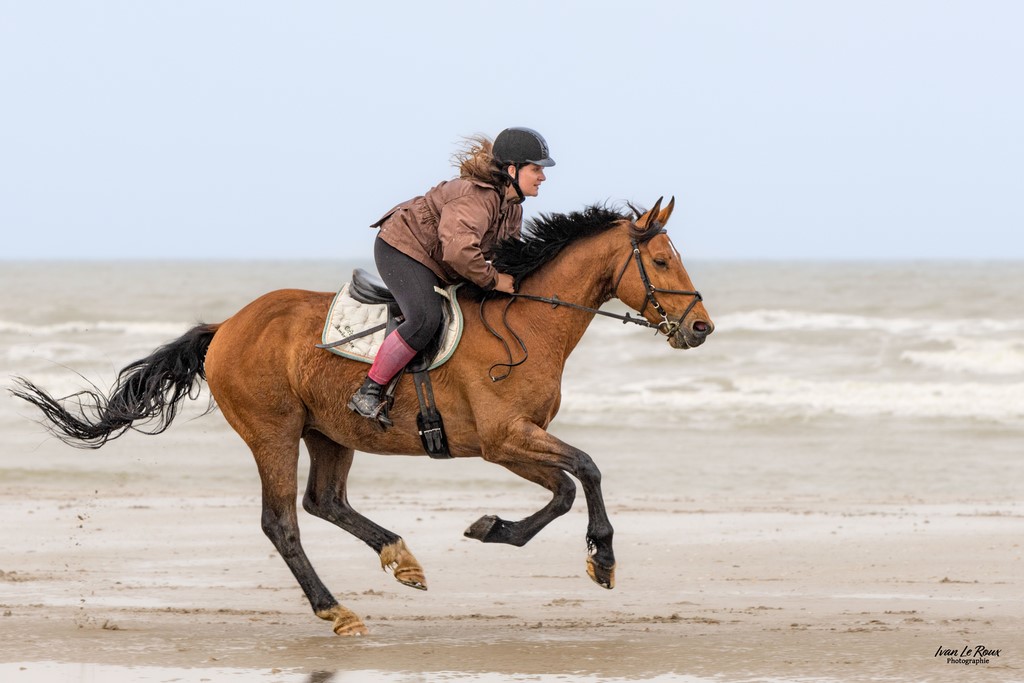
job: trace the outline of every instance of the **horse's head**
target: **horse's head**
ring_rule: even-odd
[[[681,258],[664,229],[674,207],[674,197],[663,210],[661,206],[662,199],[635,220],[629,227],[631,250],[617,276],[613,295],[638,311],[668,337],[669,344],[675,348],[691,348],[701,345],[714,330],[714,326],[682,262]]]

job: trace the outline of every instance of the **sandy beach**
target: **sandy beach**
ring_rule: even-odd
[[[155,680],[180,680],[184,669],[203,680],[231,680],[230,671],[273,680],[347,680],[352,671],[387,680],[502,680],[539,675],[560,680],[1021,680],[1024,676],[1024,613],[1021,609],[1021,510],[1014,505],[920,503],[841,505],[822,502],[740,500],[728,495],[674,495],[652,480],[643,492],[609,478],[607,485],[619,561],[616,589],[605,591],[585,577],[582,503],[524,548],[484,545],[462,537],[462,530],[482,513],[526,514],[544,501],[544,494],[479,461],[432,462],[425,459],[361,457],[353,474],[353,501],[377,521],[401,531],[427,571],[427,593],[404,587],[382,572],[372,551],[325,522],[303,515],[304,546],[340,601],[363,616],[372,633],[364,638],[342,639],[312,615],[292,577],[259,528],[258,486],[243,449],[213,415],[158,438],[132,435],[98,453],[73,451],[51,440],[38,445],[33,461],[0,490],[2,564],[0,671],[6,681],[105,680],[124,667],[149,667]],[[998,649],[982,663],[953,664],[937,650]],[[189,444],[196,439],[219,441],[225,456],[209,464]],[[52,662],[98,665],[94,678],[75,678]]]

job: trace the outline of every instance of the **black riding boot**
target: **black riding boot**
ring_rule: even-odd
[[[385,424],[389,422],[383,414],[386,404],[383,394],[384,386],[367,377],[360,389],[353,395],[348,404],[349,408],[360,415],[369,419],[377,420]]]

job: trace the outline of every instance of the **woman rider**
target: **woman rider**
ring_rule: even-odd
[[[491,250],[498,241],[521,236],[522,202],[529,196],[536,196],[545,178],[544,169],[554,165],[545,140],[537,131],[522,127],[505,128],[492,143],[483,136],[470,139],[468,147],[456,156],[461,177],[440,183],[425,193],[393,208],[371,227],[380,228],[373,250],[379,274],[391,290],[406,319],[384,340],[362,386],[351,398],[348,407],[362,416],[377,420],[384,407],[383,389],[432,339],[443,321],[442,300],[433,287],[467,280],[484,289],[513,293],[513,277],[499,272],[487,261]]]

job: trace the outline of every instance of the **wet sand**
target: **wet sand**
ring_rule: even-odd
[[[532,680],[791,680],[1024,681],[1024,613],[1021,588],[1024,511],[1014,502],[832,501],[822,497],[719,495],[712,489],[676,493],[659,488],[657,472],[606,471],[606,496],[616,533],[618,565],[616,589],[607,592],[585,576],[585,505],[581,495],[573,509],[524,548],[482,544],[462,537],[463,530],[484,513],[519,519],[544,504],[547,494],[486,463],[361,456],[352,475],[351,497],[356,508],[403,535],[427,572],[428,592],[403,587],[382,571],[372,550],[322,520],[301,514],[303,541],[315,567],[341,603],[363,616],[371,635],[343,640],[311,613],[296,583],[259,528],[258,481],[242,445],[213,416],[176,426],[177,436],[129,436],[99,452],[78,452],[34,435],[15,444],[28,452],[22,468],[8,467],[0,489],[0,631],[0,672],[4,681],[101,680],[114,669],[52,668],[54,663],[132,668],[141,681],[141,667],[156,667],[153,680],[231,680],[354,680]],[[984,663],[950,664],[937,650],[980,646],[1001,652]]]

